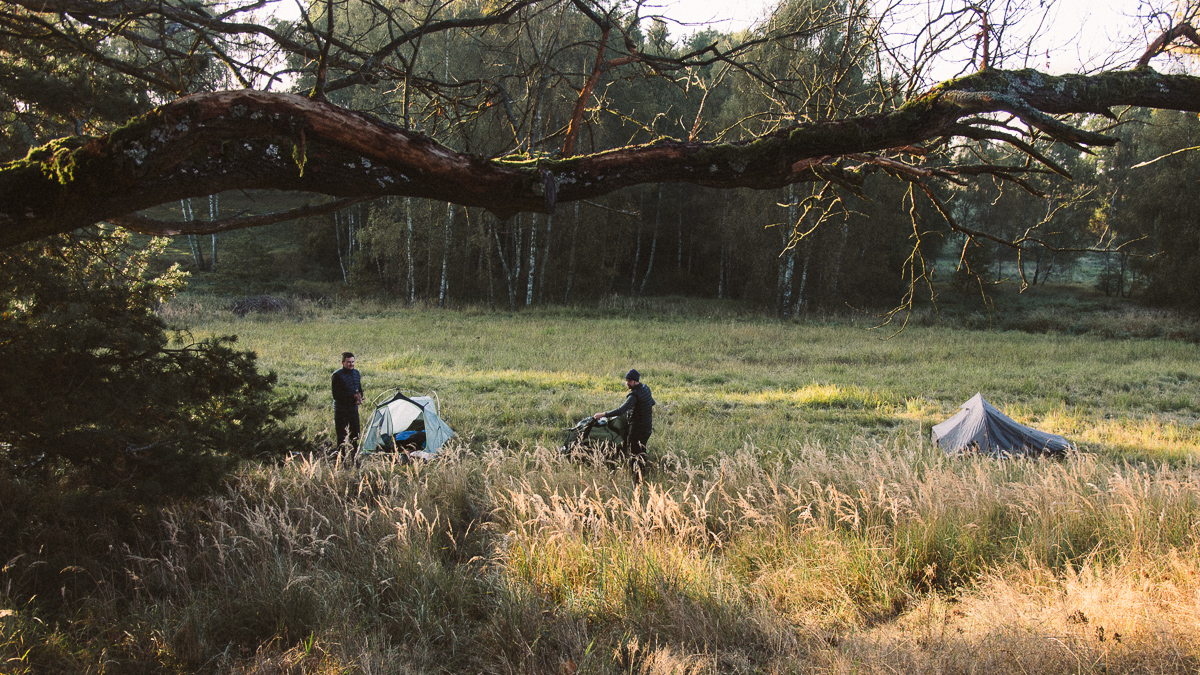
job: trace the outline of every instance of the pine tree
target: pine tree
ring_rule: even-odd
[[[0,376],[0,455],[6,472],[43,484],[139,504],[199,494],[214,488],[234,465],[243,459],[274,457],[300,444],[299,434],[280,428],[300,400],[272,396],[276,375],[259,372],[254,352],[234,350],[232,336],[192,342],[182,330],[171,335],[154,308],[178,288],[184,275],[175,266],[157,275],[150,271],[162,241],[142,249],[132,245],[128,234],[94,228],[0,251],[0,356],[9,365]]]

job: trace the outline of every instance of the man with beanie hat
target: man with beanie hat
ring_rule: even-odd
[[[646,445],[652,433],[653,407],[655,403],[649,387],[640,382],[640,375],[636,369],[630,369],[625,376],[625,382],[629,392],[624,403],[618,408],[610,411],[596,413],[593,417],[598,420],[602,418],[628,414],[630,423],[628,443],[631,452],[630,466],[635,484],[640,483],[646,462]]]

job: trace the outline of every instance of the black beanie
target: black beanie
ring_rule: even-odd
[[[630,369],[626,374],[624,379],[636,381],[640,382],[640,375],[636,369]]]

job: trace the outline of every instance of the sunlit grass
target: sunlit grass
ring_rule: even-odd
[[[1163,340],[1110,340],[913,327],[890,341],[852,323],[779,323],[716,306],[710,316],[621,305],[589,313],[408,310],[374,302],[241,320],[204,302],[178,310],[193,317],[196,336],[233,333],[279,375],[283,390],[310,396],[296,423],[320,442],[329,424],[328,379],[342,350],[356,351],[370,398],[391,388],[436,393],[459,436],[432,465],[405,465],[383,454],[357,463],[304,452],[272,465],[244,465],[219,497],[167,509],[124,548],[111,550],[112,570],[48,565],[33,554],[7,562],[7,580],[57,573],[63,580],[96,579],[87,595],[75,581],[53,585],[74,611],[71,622],[46,621],[41,599],[17,604],[11,590],[0,592],[0,657],[12,672],[329,673],[363,672],[682,673],[1194,673],[1200,663],[1200,418],[1200,349]],[[622,373],[637,366],[657,399],[653,473],[636,490],[625,471],[567,462],[555,450],[564,427],[621,401]],[[1070,437],[1081,451],[1053,461],[950,457],[930,446],[928,431],[977,391],[1021,422]]]
[[[1104,340],[1100,338],[971,331],[915,326],[887,341],[865,323],[793,324],[718,312],[719,318],[670,313],[574,314],[560,310],[531,311],[515,315],[482,311],[454,312],[352,303],[341,309],[306,309],[298,315],[234,317],[225,309],[201,302],[190,314],[196,336],[237,333],[242,346],[257,351],[264,366],[279,372],[284,391],[308,395],[309,402],[294,421],[315,437],[329,436],[328,378],[344,349],[356,352],[370,399],[390,389],[437,393],[452,426],[474,446],[553,444],[578,418],[619,404],[625,390],[620,375],[637,366],[659,403],[654,447],[697,459],[751,442],[768,449],[787,450],[800,441],[842,442],[854,436],[887,437],[902,428],[928,428],[951,414],[977,391],[1017,420],[1066,436],[1084,449],[1113,455],[1185,459],[1200,445],[1200,346],[1163,340]]]
[[[731,393],[724,395],[722,399],[742,405],[768,406],[781,404],[802,408],[834,408],[879,409],[889,406],[889,402],[879,394],[860,387],[842,387],[835,385],[813,384],[795,390],[787,391],[781,389],[761,391],[750,393]]]

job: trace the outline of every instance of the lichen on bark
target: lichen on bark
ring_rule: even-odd
[[[520,211],[547,211],[560,202],[592,198],[638,183],[687,182],[710,187],[772,189],[797,181],[830,180],[852,186],[864,170],[838,160],[864,153],[881,153],[963,133],[974,114],[1011,111],[1059,139],[1086,144],[1107,141],[1048,116],[1070,113],[1103,113],[1114,105],[1140,105],[1200,111],[1200,77],[1159,74],[1147,68],[1093,75],[1052,76],[1030,70],[1010,71],[986,70],[940,84],[890,112],[851,118],[798,124],[748,141],[715,144],[666,140],[567,158],[522,156],[488,159],[454,152],[433,140],[361,113],[292,95],[252,91],[220,92],[192,96],[167,104],[102,137],[61,139],[31,151],[26,157],[0,167],[0,246],[117,217],[180,198],[240,187],[310,191],[348,199],[388,195],[421,197],[486,208],[504,217]],[[547,184],[556,186],[556,199],[547,198]]]

